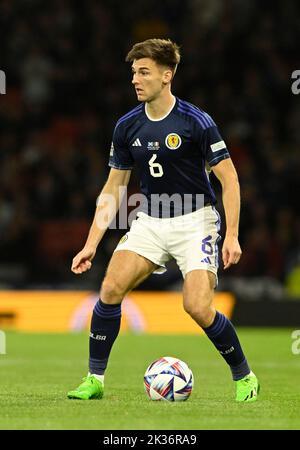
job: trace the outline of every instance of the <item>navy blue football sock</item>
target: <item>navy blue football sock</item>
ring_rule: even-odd
[[[105,371],[112,346],[118,335],[120,329],[121,319],[121,304],[110,305],[103,303],[100,298],[94,308],[91,323],[91,329],[89,343],[90,358],[89,359],[89,371],[93,374],[103,375]]]
[[[232,373],[233,380],[237,381],[251,372],[242,349],[236,332],[231,322],[222,314],[217,311],[215,318],[211,326],[203,328],[205,332],[214,345],[229,365]]]

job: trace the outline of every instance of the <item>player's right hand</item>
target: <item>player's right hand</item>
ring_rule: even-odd
[[[95,255],[96,251],[97,250],[91,249],[87,249],[83,248],[73,259],[72,262],[71,271],[76,274],[80,274],[90,269],[92,265],[92,261]]]

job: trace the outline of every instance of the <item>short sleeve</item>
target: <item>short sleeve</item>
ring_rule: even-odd
[[[125,134],[122,129],[123,127],[117,125],[114,131],[113,136],[110,152],[109,163],[108,165],[113,168],[118,169],[127,170],[132,169],[134,165],[134,161],[131,154],[127,144],[126,143]]]
[[[217,126],[212,126],[203,130],[202,143],[202,150],[206,160],[211,167],[215,165],[221,161],[225,159],[230,158],[230,155],[227,148],[225,143],[220,134]]]

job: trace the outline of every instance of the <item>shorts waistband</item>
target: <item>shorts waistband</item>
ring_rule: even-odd
[[[184,221],[188,222],[204,214],[204,212],[208,210],[208,209],[212,209],[212,204],[208,202],[201,208],[193,212],[186,214],[174,217],[165,218],[161,218],[150,216],[147,214],[143,212],[138,212],[136,217],[140,217],[146,220],[153,221],[151,222],[164,223],[170,221],[173,223]]]

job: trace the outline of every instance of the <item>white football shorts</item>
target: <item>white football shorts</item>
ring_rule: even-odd
[[[143,212],[139,212],[136,219],[132,223],[130,230],[122,237],[115,250],[130,250],[148,259],[159,266],[161,266],[152,273],[160,274],[166,271],[166,263],[172,259],[175,259],[181,271],[184,279],[187,273],[193,270],[202,269],[213,272],[216,276],[216,284],[217,282],[218,258],[218,242],[221,238],[219,234],[220,226],[220,218],[219,214],[213,206],[209,205],[194,212],[173,218],[157,218],[149,216]]]

